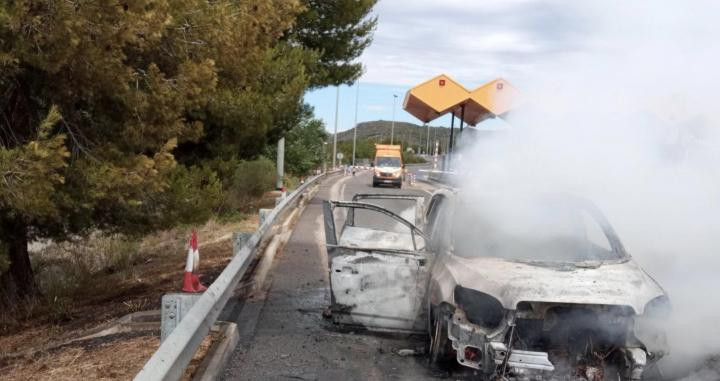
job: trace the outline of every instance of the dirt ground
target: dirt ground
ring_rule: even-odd
[[[41,352],[20,358],[1,368],[0,373],[4,380],[74,380],[83,379],[106,380],[129,380],[133,378],[160,344],[159,331],[143,331],[116,335],[85,341],[51,350],[47,352]],[[190,380],[212,344],[217,337],[218,333],[211,333],[203,342],[189,365],[183,380]]]
[[[30,313],[0,337],[0,378],[11,380],[42,379],[64,380],[77,379],[132,379],[159,345],[159,326],[157,331],[144,331],[106,336],[102,338],[62,345],[69,340],[87,335],[102,326],[129,313],[159,309],[162,295],[169,292],[177,292],[181,288],[187,250],[187,241],[192,228],[186,227],[154,234],[145,238],[141,245],[139,259],[132,264],[132,277],[104,273],[95,274],[90,286],[75,296],[66,318],[60,320],[49,317],[44,311]],[[255,231],[259,220],[255,214],[245,219],[232,222],[211,221],[198,228],[201,282],[209,286],[232,258],[232,233],[242,231]],[[211,342],[211,334],[206,340],[188,369],[189,375],[199,363]]]
[[[95,345],[88,344],[65,347],[47,352],[42,352],[16,360],[0,369],[4,379],[11,380],[24,380],[35,379],[39,380],[116,379],[131,379],[139,370],[146,359],[152,354],[159,344],[159,336],[140,332],[144,335],[133,337],[120,337],[112,338],[107,342]]]

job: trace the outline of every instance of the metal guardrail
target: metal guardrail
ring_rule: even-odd
[[[459,177],[457,173],[438,170],[420,170],[419,173],[418,179],[422,181],[427,181],[435,183],[453,187],[458,185],[459,181]]]
[[[294,205],[299,197],[312,185],[333,172],[329,172],[312,177],[290,194],[275,207],[259,228],[233,258],[217,279],[213,282],[169,336],[162,343],[158,349],[135,377],[134,381],[180,380],[195,353],[226,304],[238,283],[244,275],[249,265],[255,257],[255,253],[278,217],[288,210],[290,205]]]

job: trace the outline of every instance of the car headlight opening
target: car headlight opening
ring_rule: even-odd
[[[465,312],[467,320],[474,324],[491,329],[499,327],[503,320],[505,314],[505,310],[500,302],[495,298],[485,293],[460,286],[456,286],[454,293],[455,303]]]

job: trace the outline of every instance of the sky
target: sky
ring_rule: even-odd
[[[402,109],[402,101],[407,90],[417,84],[442,73],[449,75],[470,89],[501,76],[512,83],[522,83],[532,74],[536,62],[550,60],[570,54],[589,44],[583,12],[559,1],[521,0],[494,0],[474,1],[452,0],[380,0],[373,11],[379,21],[373,42],[360,58],[365,70],[360,82],[357,122],[393,119],[393,95],[398,95],[394,111],[395,120],[421,123]],[[314,107],[316,115],[324,121],[327,129],[332,133],[335,117],[336,87],[329,87],[309,92],[304,99]],[[355,108],[358,91],[356,87],[340,86],[338,132],[350,129],[355,125]],[[491,120],[478,125],[482,128],[502,126],[503,121]],[[430,124],[449,126],[450,116],[445,116]]]

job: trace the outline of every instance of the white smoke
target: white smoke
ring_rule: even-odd
[[[458,172],[469,174],[463,186],[480,192],[490,189],[520,193],[570,192],[580,194],[594,201],[605,213],[629,252],[667,290],[673,304],[674,314],[670,335],[672,353],[664,366],[670,373],[693,366],[720,352],[720,299],[715,292],[720,289],[720,98],[720,1],[604,1],[600,2],[571,2],[579,17],[587,21],[583,31],[586,41],[582,50],[538,64],[532,78],[508,79],[524,93],[524,104],[508,117],[507,131],[465,146],[457,163]],[[718,372],[706,369],[694,373],[690,379],[712,379]]]

